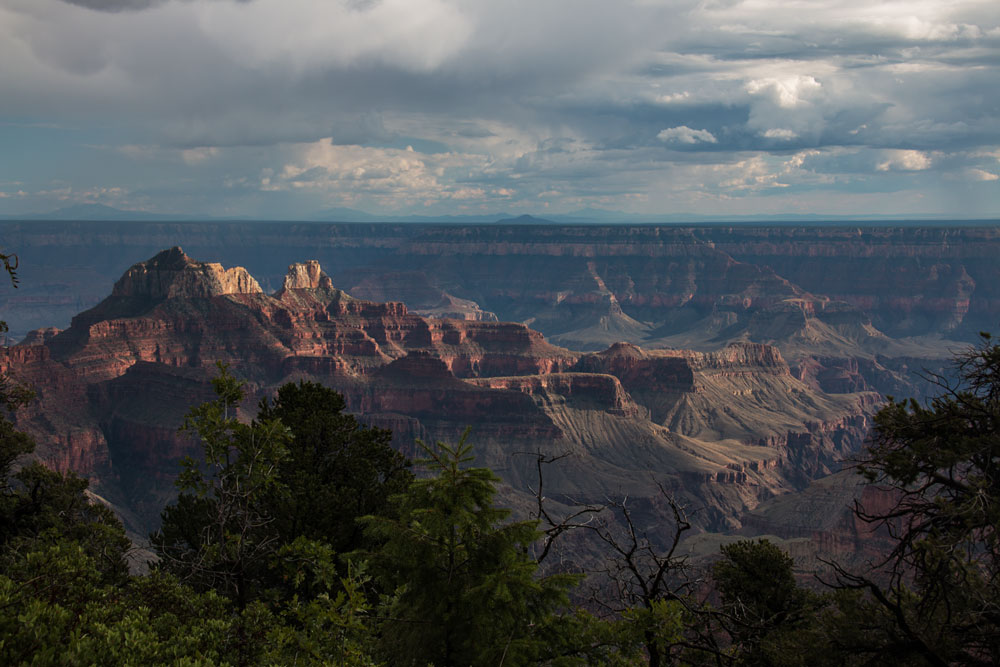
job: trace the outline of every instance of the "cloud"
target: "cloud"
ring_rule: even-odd
[[[975,168],[968,170],[971,178],[978,181],[995,181],[1000,180],[1000,175],[981,169]]]
[[[739,197],[745,210],[771,210],[778,198],[799,205],[866,191],[865,206],[907,187],[937,197],[936,181],[987,178],[998,171],[984,156],[999,147],[1000,18],[994,0],[909,0],[816,0],[789,8],[782,0],[727,1],[663,0],[611,3],[600,0],[377,0],[4,0],[0,10],[0,117],[19,126],[0,125],[0,179],[24,181],[31,192],[60,192],[57,182],[72,185],[71,196],[100,187],[120,187],[167,210],[185,206],[250,215],[260,210],[308,212],[333,197],[389,207],[501,203],[506,211],[537,204],[541,193],[554,208],[597,204],[607,207],[723,207],[727,197]],[[945,197],[940,206],[978,206],[1000,210],[1000,196],[986,188],[978,203]]]
[[[290,159],[277,169],[268,168],[261,171],[260,189],[267,192],[311,190],[328,197],[353,196],[370,197],[383,207],[392,209],[419,201],[484,199],[488,192],[482,187],[471,184],[460,184],[447,177],[450,171],[458,168],[475,169],[483,164],[482,157],[457,154],[422,154],[408,146],[404,149],[378,148],[335,144],[330,137],[316,142],[294,146]]]
[[[785,128],[772,128],[761,133],[761,136],[770,139],[789,141],[798,137],[798,135],[795,131]]]
[[[65,3],[103,12],[108,12],[113,13],[127,11],[139,11],[151,8],[168,2],[170,0],[61,0]],[[224,0],[226,1],[243,3],[250,2],[254,0]],[[195,0],[184,0],[189,2]]]
[[[692,145],[699,143],[709,143],[713,144],[717,143],[716,137],[709,131],[702,129],[698,130],[685,126],[679,126],[660,131],[657,135],[657,138],[664,142],[685,144]]]
[[[384,0],[371,4],[362,10],[341,2],[309,0],[267,0],[246,4],[219,2],[203,4],[199,29],[234,62],[244,62],[252,67],[267,68],[278,64],[304,76],[331,66],[349,66],[360,62],[385,63],[404,71],[417,72],[432,70],[455,57],[473,33],[474,26],[461,8],[443,0]]]
[[[182,160],[189,165],[196,165],[218,156],[220,150],[216,147],[196,147],[198,148],[185,149],[181,151]]]
[[[690,100],[691,94],[687,91],[677,93],[656,95],[655,99],[657,103],[667,105],[684,102]]]
[[[168,0],[62,0],[67,3],[94,10],[106,12],[137,11],[149,8],[167,1]]]
[[[876,166],[876,171],[923,171],[931,168],[932,162],[931,158],[926,154],[920,151],[914,150],[886,150],[882,152],[884,160],[879,162]]]
[[[803,75],[795,75],[782,78],[774,78],[756,79],[749,81],[746,85],[746,91],[752,95],[763,95],[768,97],[781,108],[794,108],[806,103],[818,93],[822,86],[813,76]]]

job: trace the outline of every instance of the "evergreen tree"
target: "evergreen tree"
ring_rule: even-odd
[[[219,649],[228,633],[229,624],[222,612],[226,602],[214,596],[203,597],[163,576],[129,577],[125,560],[131,546],[120,523],[108,507],[93,503],[86,493],[87,481],[72,474],[63,475],[33,461],[15,471],[17,460],[33,451],[35,444],[28,436],[16,430],[10,420],[0,414],[0,664],[155,664],[181,660],[217,662],[225,661]],[[5,396],[7,408],[23,402],[27,397]]]
[[[456,445],[422,446],[427,455],[426,465],[430,476],[413,481],[406,492],[393,498],[397,517],[364,517],[366,533],[383,545],[369,556],[373,570],[386,589],[395,592],[385,611],[380,647],[390,664],[450,667],[474,665],[527,664],[536,661],[544,648],[555,610],[566,601],[566,589],[575,578],[570,576],[536,577],[537,564],[528,556],[528,546],[541,536],[534,521],[506,522],[511,512],[494,506],[497,478],[489,469],[466,466],[474,459],[467,432]]]
[[[808,623],[820,604],[821,598],[798,586],[794,577],[792,559],[778,547],[765,539],[743,540],[721,547],[722,559],[713,565],[712,573],[721,599],[721,622],[732,640],[737,664],[767,666],[783,664],[783,653],[779,647],[784,639]]]
[[[36,460],[16,469],[18,461],[34,451],[35,443],[31,437],[17,430],[5,413],[26,403],[32,396],[16,392],[0,397],[0,565],[6,567],[26,554],[65,541],[75,542],[93,560],[104,582],[121,582],[127,573],[126,555],[131,546],[118,519],[109,508],[92,502],[86,493],[88,481],[72,473],[64,475],[49,469]]]
[[[161,531],[152,536],[152,542],[162,559],[163,566],[200,590],[214,590],[232,599],[241,610],[262,593],[271,559],[281,544],[271,525],[274,519],[265,500],[282,491],[277,468],[287,455],[288,431],[278,420],[256,421],[250,424],[241,423],[236,416],[236,409],[243,397],[242,383],[236,380],[224,365],[219,364],[220,374],[212,380],[217,396],[215,400],[193,408],[185,420],[184,430],[197,434],[203,447],[204,461],[185,459],[177,485],[181,491],[175,504],[163,510]]]
[[[293,434],[271,410],[247,425],[236,419],[235,408],[243,399],[242,385],[220,363],[220,375],[213,380],[217,399],[192,409],[184,425],[201,439],[205,455],[203,461],[186,460],[177,485],[182,489],[175,504],[164,510],[162,529],[152,540],[161,557],[161,569],[174,574],[203,594],[221,594],[234,606],[225,618],[229,628],[221,650],[236,664],[283,663],[329,664],[365,666],[372,664],[369,655],[368,602],[362,591],[367,579],[357,570],[338,576],[336,551],[327,543],[306,533],[322,536],[321,523],[294,514],[319,509],[291,501],[312,479],[295,478],[311,462],[290,460],[310,453],[305,436],[303,446],[292,449]],[[296,419],[294,409],[285,418]],[[325,512],[336,512],[336,507],[326,507]]]
[[[282,487],[268,499],[274,529],[283,542],[290,542],[301,536],[322,541],[339,554],[362,548],[362,531],[356,519],[366,515],[380,515],[388,511],[388,497],[406,489],[412,479],[409,460],[391,447],[392,433],[388,430],[361,426],[353,415],[345,413],[345,402],[340,394],[316,382],[287,383],[280,387],[274,400],[261,402],[258,420],[265,423],[278,419],[288,428],[292,437],[286,445],[287,454],[277,466]]]

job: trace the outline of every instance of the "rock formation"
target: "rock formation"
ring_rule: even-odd
[[[288,271],[283,283],[283,289],[323,289],[327,290],[334,289],[331,279],[322,271],[318,260],[310,260],[304,263],[294,263],[289,266]]]
[[[158,254],[146,262],[136,264],[116,283],[112,292],[112,297],[128,297],[152,300],[172,298],[201,298],[232,294],[255,294],[263,292],[256,280],[242,267],[235,267],[224,271],[221,264],[196,262],[187,256],[178,245]]]
[[[151,224],[4,223],[4,243],[20,252],[22,284],[18,290],[0,288],[0,306],[16,340],[35,327],[69,325],[71,316],[98,303],[128,266],[121,259],[147,256],[169,245],[181,244],[198,254],[249,267],[269,292],[281,288],[289,263],[313,256],[332,271],[333,284],[359,298],[376,302],[401,301],[416,315],[484,321],[504,320],[526,323],[554,343],[580,351],[597,351],[623,340],[647,347],[671,347],[711,351],[742,340],[776,345],[799,378],[817,388],[851,387],[901,395],[921,393],[920,368],[939,370],[957,346],[1000,323],[1000,288],[995,259],[1000,249],[1000,232],[995,226],[879,227],[817,226],[700,226],[423,225],[246,223]]]
[[[36,335],[32,344],[3,349],[0,368],[36,386],[39,399],[17,415],[18,425],[37,436],[40,457],[54,467],[90,475],[100,496],[129,509],[139,533],[150,528],[171,492],[178,457],[198,450],[176,430],[190,406],[209,399],[216,361],[227,362],[253,393],[244,411],[251,416],[257,400],[285,382],[301,379],[317,380],[342,392],[350,409],[369,423],[394,428],[397,446],[412,453],[414,438],[454,440],[470,425],[480,461],[499,471],[517,496],[534,483],[534,452],[569,455],[546,481],[547,492],[555,499],[597,502],[624,491],[655,518],[660,484],[698,510],[696,522],[701,528],[735,530],[746,512],[775,494],[804,488],[812,478],[831,470],[834,458],[859,446],[875,397],[866,393],[828,394],[796,377],[776,346],[746,342],[709,352],[646,350],[632,344],[617,344],[602,352],[583,356],[547,342],[540,333],[518,323],[426,318],[412,313],[403,303],[361,301],[336,288],[317,262],[290,265],[283,287],[269,297],[245,271],[196,261],[175,247],[128,269],[108,298],[74,318],[70,327],[54,336]]]
[[[215,359],[230,362],[258,398],[286,380],[315,379],[337,388],[365,421],[394,429],[400,448],[412,448],[414,439],[455,439],[471,424],[480,457],[509,480],[511,504],[534,479],[533,459],[517,452],[571,452],[545,480],[552,498],[598,501],[627,489],[641,515],[656,522],[655,478],[692,507],[702,529],[768,533],[842,549],[870,538],[845,515],[819,524],[861,491],[826,475],[862,441],[879,394],[922,396],[929,390],[920,373],[947,372],[951,355],[980,330],[995,330],[1000,319],[999,232],[997,227],[586,226],[174,223],[36,223],[2,223],[5,243],[21,256],[21,288],[0,287],[0,310],[21,345],[0,350],[0,365],[34,385],[40,398],[17,414],[19,423],[39,437],[39,455],[60,470],[76,469],[91,476],[102,495],[136,511],[133,523],[143,533],[169,494],[177,456],[195,451],[175,430],[187,408],[208,398]],[[174,245],[223,265],[194,261]]]

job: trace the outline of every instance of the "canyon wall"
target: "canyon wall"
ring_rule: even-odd
[[[246,270],[197,261],[175,246],[129,268],[104,300],[74,317],[68,329],[33,333],[23,345],[3,349],[0,369],[35,386],[39,398],[16,415],[17,423],[39,440],[38,457],[55,468],[88,474],[100,495],[124,508],[140,533],[155,525],[160,508],[171,497],[178,458],[199,453],[197,445],[178,429],[188,408],[209,399],[216,362],[228,363],[250,392],[241,414],[252,417],[257,401],[288,381],[315,380],[337,389],[364,422],[394,428],[396,447],[413,454],[416,438],[454,441],[470,426],[480,462],[501,473],[514,495],[530,493],[537,455],[565,456],[546,481],[547,493],[563,502],[599,502],[623,492],[653,510],[662,487],[699,509],[697,524],[701,529],[738,529],[742,515],[769,497],[801,488],[832,469],[835,458],[858,448],[877,398],[865,393],[828,394],[795,376],[777,346],[743,340],[711,351],[648,350],[621,342],[600,353],[582,354],[554,345],[525,324],[419,316],[400,302],[375,303],[351,297],[314,261],[291,263],[274,294],[266,294]]]
[[[22,289],[0,291],[0,305],[19,335],[42,326],[66,327],[72,315],[98,302],[131,264],[166,247],[182,245],[199,260],[246,267],[269,293],[281,287],[288,265],[305,257],[318,259],[341,289],[358,288],[362,299],[412,301],[430,309],[449,297],[467,301],[465,311],[492,313],[507,321],[539,320],[537,328],[550,337],[577,327],[596,307],[614,319],[614,305],[635,322],[654,323],[673,334],[709,314],[722,322],[749,308],[761,308],[806,293],[817,296],[817,303],[840,303],[889,336],[944,334],[966,341],[980,329],[993,329],[1000,321],[1000,268],[994,260],[1000,248],[1000,231],[995,227],[699,226],[565,226],[285,223],[67,223],[33,221],[0,223],[5,245],[21,256]],[[827,306],[827,319],[839,317]]]
[[[568,453],[546,483],[555,498],[598,501],[626,490],[654,516],[659,483],[697,508],[701,529],[774,533],[837,545],[862,544],[868,537],[845,516],[821,530],[796,522],[793,509],[810,494],[842,509],[856,491],[848,484],[820,483],[862,444],[881,395],[925,397],[934,390],[920,375],[950,372],[950,359],[981,330],[997,330],[1000,314],[1000,231],[995,227],[516,226],[242,223],[30,223],[0,223],[5,246],[21,255],[21,288],[0,287],[0,314],[24,345],[2,349],[0,365],[34,385],[40,399],[20,412],[17,421],[37,437],[40,457],[54,467],[89,474],[100,492],[151,525],[171,491],[176,458],[198,448],[176,430],[187,408],[212,396],[209,381],[217,360],[232,363],[253,393],[244,410],[285,381],[311,378],[340,390],[365,422],[394,429],[397,447],[413,454],[415,440],[456,439],[471,424],[482,462],[497,469],[519,494],[534,481],[532,452]]]

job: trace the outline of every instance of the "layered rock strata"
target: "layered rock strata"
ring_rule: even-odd
[[[150,528],[171,491],[178,457],[198,452],[195,444],[176,431],[187,409],[209,398],[216,362],[229,363],[251,392],[243,413],[250,417],[257,400],[285,382],[303,379],[323,382],[343,393],[350,409],[369,423],[394,428],[397,447],[412,453],[415,438],[455,440],[470,426],[480,461],[498,471],[518,494],[534,483],[536,454],[569,454],[545,482],[549,494],[564,501],[599,502],[626,492],[655,517],[661,486],[699,508],[697,522],[701,527],[736,529],[744,512],[776,493],[805,486],[809,479],[830,469],[832,457],[858,446],[870,406],[865,394],[828,395],[795,377],[777,347],[746,342],[713,352],[651,351],[623,343],[584,357],[548,343],[540,333],[518,323],[421,317],[399,302],[377,303],[359,300],[336,288],[317,262],[291,264],[280,289],[268,296],[245,271],[195,261],[174,247],[128,269],[108,298],[75,318],[66,331],[34,336],[31,345],[3,349],[0,368],[36,386],[40,399],[17,414],[18,424],[39,439],[38,456],[58,469],[74,469],[93,478],[99,495],[127,508]]]

